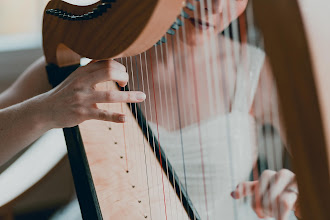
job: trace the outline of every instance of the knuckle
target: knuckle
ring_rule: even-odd
[[[86,112],[84,108],[79,106],[80,107],[77,107],[74,109],[74,113],[77,118],[79,119],[83,119],[85,116]]]
[[[287,176],[291,176],[291,172],[289,170],[285,169],[281,169],[281,170],[277,172],[277,177],[280,178]]]
[[[132,95],[133,94],[129,92],[124,94],[127,94],[125,96],[128,101],[131,101],[135,99],[136,98]]]
[[[109,67],[107,67],[106,70],[106,72],[105,72],[107,76],[110,80],[113,80],[113,76],[114,76],[113,72],[113,68]]]
[[[124,75],[126,75],[124,77],[126,78],[124,79],[127,83],[129,79],[129,75],[126,71]]]
[[[105,60],[103,63],[105,68],[110,68],[111,66],[111,64],[112,60]]]
[[[274,173],[274,171],[269,170],[265,170],[261,175],[262,180],[263,178],[267,178],[271,177]]]
[[[122,69],[122,70],[126,72],[127,70],[126,66],[122,64],[120,64]]]
[[[83,102],[83,96],[81,92],[75,92],[73,96],[73,103],[77,103],[78,104]]]
[[[81,78],[77,78],[79,79],[74,80],[72,84],[73,90],[74,91],[80,91],[83,87],[83,83]]]
[[[105,99],[110,102],[114,100],[115,96],[114,98],[114,93],[110,91],[111,92],[106,92],[105,95]]]
[[[100,111],[98,114],[98,118],[101,120],[106,120],[107,119],[107,115],[108,115],[106,111],[102,110],[104,111]]]

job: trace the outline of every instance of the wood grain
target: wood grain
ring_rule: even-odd
[[[91,20],[77,21],[64,20],[52,15],[44,13],[43,28],[43,47],[47,63],[53,63],[62,66],[79,63],[78,59],[73,60],[59,59],[71,55],[60,55],[69,52],[66,50],[60,50],[64,47],[58,47],[62,44],[74,51],[73,57],[78,57],[74,54],[79,54],[80,56],[98,60],[127,56],[131,56],[145,51],[156,43],[166,32],[175,20],[181,9],[182,4],[182,0],[143,0],[126,0],[112,3],[112,7],[105,13],[101,16]],[[45,10],[50,9],[60,9],[74,14],[81,15],[93,10],[99,3],[85,6],[77,6],[58,0],[53,0],[48,3]]]

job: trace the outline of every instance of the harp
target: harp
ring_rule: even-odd
[[[263,114],[265,120],[280,121],[278,111],[282,114],[285,135],[293,157],[292,161],[299,188],[299,201],[304,219],[330,219],[327,210],[330,198],[329,183],[328,140],[326,135],[329,109],[324,95],[326,76],[313,64],[316,58],[311,56],[306,26],[308,18],[301,16],[299,4],[295,1],[250,1],[247,7],[245,1],[187,1],[169,0],[117,1],[113,0],[87,1],[87,5],[79,6],[58,0],[51,0],[45,10],[43,29],[43,44],[50,81],[55,86],[79,66],[81,56],[99,60],[112,58],[125,65],[131,77],[130,84],[123,90],[141,90],[147,93],[148,98],[145,104],[99,104],[100,108],[126,113],[128,122],[123,125],[97,121],[87,121],[73,128],[64,128],[72,172],[83,219],[218,219],[223,216],[227,219],[241,219],[240,202],[229,200],[223,192],[252,175],[251,179],[257,179],[264,166],[277,170],[282,166],[281,140],[274,137],[273,129],[255,123],[250,127],[252,117],[239,117],[242,110],[249,110],[259,80],[251,81],[254,72],[260,72],[264,57],[261,49],[264,43],[276,84],[259,82],[264,89],[263,94],[269,97],[271,108]],[[203,19],[214,17],[213,11],[222,5],[220,26],[225,30],[216,37],[210,23],[205,23]],[[254,112],[264,111],[265,105],[261,99],[254,104]],[[99,84],[99,89],[119,89],[114,83]],[[209,140],[218,142],[222,150],[208,147]],[[223,127],[218,132],[209,124],[208,120]],[[242,145],[241,140],[249,146],[236,152],[234,147]],[[257,134],[258,128],[271,134],[268,138],[261,133]],[[215,119],[219,113],[225,116],[221,119]],[[171,145],[177,146],[174,151],[169,149]],[[191,83],[184,84],[184,79],[189,79]],[[196,155],[186,154],[189,149]],[[201,78],[200,72],[205,72],[205,77]],[[194,100],[190,103],[184,101],[190,98]],[[249,129],[234,130],[244,126]],[[254,58],[260,63],[254,66]],[[247,161],[241,165],[240,158]],[[222,177],[228,181],[223,185]],[[231,136],[236,131],[236,139]],[[244,13],[236,20],[235,16]],[[219,160],[228,162],[222,165]]]

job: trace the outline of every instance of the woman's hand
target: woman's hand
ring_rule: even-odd
[[[122,123],[125,122],[125,115],[121,113],[109,112],[98,108],[96,103],[116,103],[120,102],[131,103],[135,103],[144,101],[146,97],[144,93],[136,91],[97,91],[95,85],[102,82],[109,81],[116,81],[122,88],[127,84],[129,78],[125,66],[113,60],[106,60],[104,61],[92,62],[84,67],[80,67],[68,77],[68,78],[55,88],[46,93],[43,94],[40,100],[41,111],[47,120],[51,123],[50,128],[56,128],[71,127],[81,123],[86,120],[93,119]]]
[[[299,217],[299,211],[297,205],[298,192],[295,178],[295,174],[288,170],[284,169],[277,172],[269,170],[264,171],[261,176],[259,180],[255,181],[241,182],[237,187],[231,194],[234,199],[238,199],[243,198],[247,196],[253,196],[252,202],[252,206],[259,218],[263,218],[274,217],[279,220],[287,220],[290,212],[290,210],[294,210],[297,216]]]

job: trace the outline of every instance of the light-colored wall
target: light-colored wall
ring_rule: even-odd
[[[35,49],[30,49],[15,51],[0,52],[0,93],[4,90],[17,79],[22,72],[34,61],[39,58],[43,54],[41,48],[33,48]]]

